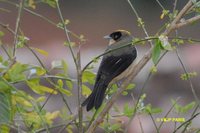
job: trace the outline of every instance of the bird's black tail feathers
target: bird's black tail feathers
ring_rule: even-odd
[[[100,80],[94,87],[93,91],[92,92],[88,98],[82,103],[82,106],[86,106],[87,104],[86,110],[88,111],[92,109],[94,106],[96,110],[97,109],[101,106],[101,105],[103,101],[106,89],[107,89],[108,83],[107,81],[107,83],[104,81],[100,82]]]

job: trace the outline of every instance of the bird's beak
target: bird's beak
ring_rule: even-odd
[[[107,35],[102,38],[106,39],[110,39],[112,38],[108,35]]]

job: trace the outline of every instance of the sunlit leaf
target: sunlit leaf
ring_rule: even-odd
[[[0,129],[1,133],[10,133],[10,129],[7,125],[3,124],[0,124]]]
[[[83,84],[82,87],[82,95],[87,97],[88,96],[92,93],[91,92],[90,88]]]
[[[33,80],[31,80],[27,81],[27,85],[36,93],[39,94],[43,95],[41,94],[50,93],[57,94],[57,91],[48,87],[44,86],[39,84],[39,80],[35,79]]]
[[[68,90],[63,88],[63,84],[62,80],[59,79],[57,82],[58,84],[58,88],[60,92],[68,96],[72,96],[72,95],[71,91]]]
[[[56,111],[52,113],[48,112],[46,113],[45,118],[46,118],[46,122],[50,125],[54,122],[51,120],[53,120],[58,117],[60,112],[58,111]]]
[[[13,65],[12,66],[5,75],[4,75],[6,79],[13,81],[18,81],[27,79],[26,78],[26,77],[24,73],[24,72],[28,70],[28,65],[19,63],[18,61],[17,63],[16,63]]]
[[[48,52],[47,52],[44,50],[37,48],[30,47],[32,48],[32,49],[45,56],[48,56]]]
[[[67,79],[66,84],[67,86],[71,91],[73,87],[73,82],[72,81],[68,81]]]
[[[95,80],[95,74],[92,72],[87,70],[83,72],[82,77],[82,82],[85,83],[87,82],[91,84],[94,84]]]
[[[32,107],[32,104],[28,101],[22,97],[20,96],[14,96],[12,97],[15,102],[27,107]]]
[[[129,106],[127,102],[124,106],[123,114],[128,117],[131,117],[132,116],[134,112],[134,108]]]

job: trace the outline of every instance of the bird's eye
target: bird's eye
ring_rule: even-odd
[[[112,39],[116,41],[120,39],[122,35],[121,32],[115,32],[110,35],[112,38]]]

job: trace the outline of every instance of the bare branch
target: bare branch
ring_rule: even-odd
[[[187,25],[192,24],[192,23],[200,20],[200,15],[193,17],[189,19],[185,20],[184,21],[179,23],[174,26],[174,29],[178,29],[182,27]]]

